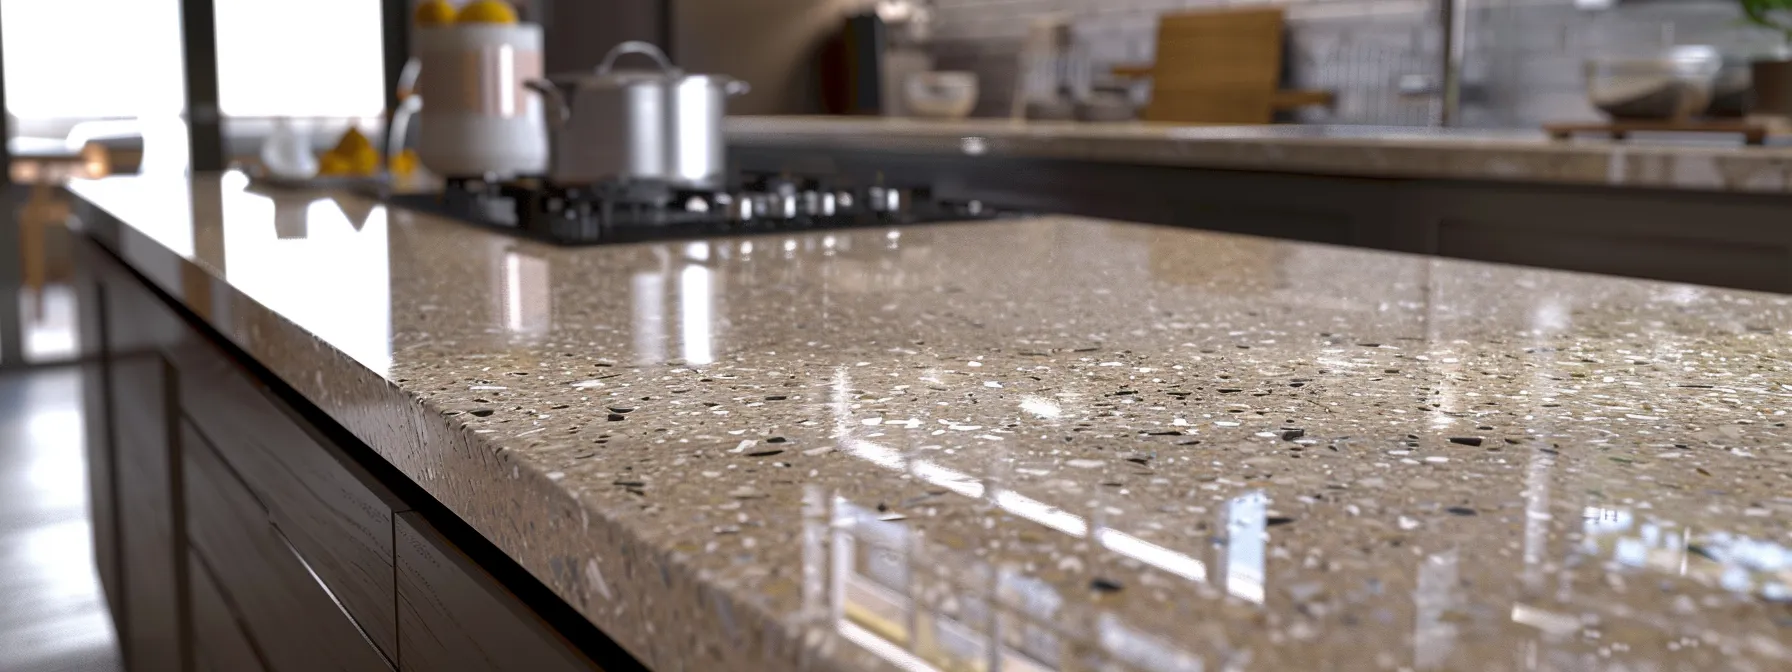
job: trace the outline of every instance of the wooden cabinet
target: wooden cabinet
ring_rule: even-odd
[[[412,672],[443,670],[541,672],[569,672],[594,669],[594,665],[534,614],[525,604],[458,550],[416,513],[399,514],[396,528],[402,670]]]
[[[409,508],[342,452],[314,434],[260,384],[252,380],[219,351],[194,334],[171,353],[181,373],[180,404],[184,415],[202,435],[219,448],[219,455],[267,510],[268,514],[325,585],[387,658],[398,657],[392,538],[392,512]]]
[[[263,652],[271,670],[380,672],[391,667],[339,604],[269,516],[266,508],[238,479],[189,423],[182,426],[187,497],[191,513],[189,531],[194,552],[215,574],[217,588],[234,603],[251,605],[241,613],[247,635]]]
[[[335,443],[210,335],[103,249],[82,244],[82,331],[95,356],[84,366],[96,559],[130,670],[149,672],[274,672],[428,670],[589,670],[597,668],[499,580],[461,552],[406,501],[428,501],[400,477],[383,482],[365,447]],[[505,576],[527,576],[508,565]]]
[[[108,286],[104,325],[106,342],[113,350],[105,370],[106,404],[111,413],[109,432],[115,522],[120,601],[112,607],[121,615],[120,640],[125,663],[132,670],[184,670],[188,660],[183,620],[167,618],[166,605],[183,603],[187,594],[183,503],[180,496],[179,444],[175,437],[173,397],[174,375],[157,346],[169,332],[173,315],[159,309],[152,294],[140,286]]]
[[[249,638],[235,607],[223,592],[207,563],[195,551],[189,550],[188,559],[193,646],[195,654],[194,669],[200,672],[265,672],[266,668],[261,655]]]

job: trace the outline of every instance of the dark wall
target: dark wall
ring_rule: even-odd
[[[545,71],[551,73],[594,69],[612,47],[623,41],[644,40],[665,47],[667,31],[665,19],[670,0],[535,0],[545,32]]]

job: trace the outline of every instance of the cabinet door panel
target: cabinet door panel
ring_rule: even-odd
[[[594,670],[598,668],[524,606],[522,602],[471,561],[414,512],[397,515],[396,531],[401,649],[400,669],[409,672],[441,670],[543,672]]]
[[[177,443],[171,439],[171,415],[169,407],[171,375],[163,359],[154,355],[136,355],[112,360],[109,369],[110,407],[115,410],[112,437],[115,458],[118,553],[121,561],[118,583],[122,587],[121,644],[129,668],[135,670],[180,670],[185,668],[183,617],[185,570]]]
[[[339,671],[378,672],[391,669],[388,663],[319,581],[269,518],[266,510],[190,424],[182,423],[183,441],[189,446],[185,458],[191,541],[198,555],[215,574],[220,591],[238,608],[249,637],[260,645],[269,669],[281,672]]]
[[[217,585],[203,559],[190,550],[188,554],[193,622],[194,657],[197,669],[209,672],[262,672],[266,669],[256,648],[242,627],[236,611]]]
[[[251,380],[230,358],[195,332],[170,353],[181,373],[181,411],[218,450],[218,454],[268,510],[271,517],[317,575],[388,658],[397,658],[397,644],[392,539],[392,511],[407,507],[342,452],[310,432],[259,383]]]

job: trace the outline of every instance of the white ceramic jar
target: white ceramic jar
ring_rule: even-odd
[[[447,177],[473,177],[491,174],[501,177],[541,173],[548,158],[548,137],[539,95],[522,84],[543,75],[542,31],[539,25],[522,23],[507,25],[479,24],[418,28],[412,38],[421,67],[418,88],[424,104],[417,114],[417,155],[423,166],[435,174]]]

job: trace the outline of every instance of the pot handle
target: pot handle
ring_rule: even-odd
[[[607,74],[611,72],[617,59],[626,54],[639,54],[647,56],[656,62],[662,72],[669,73],[679,73],[679,69],[673,65],[663,51],[653,44],[643,41],[627,41],[617,45],[606,56],[596,70],[597,74]]]
[[[564,95],[559,88],[547,80],[541,79],[531,79],[523,82],[524,87],[536,92],[544,99],[547,125],[551,128],[560,128],[570,118],[571,113]]]
[[[741,80],[729,80],[723,87],[724,93],[729,96],[736,96],[743,95],[751,91],[751,87],[749,83]]]

